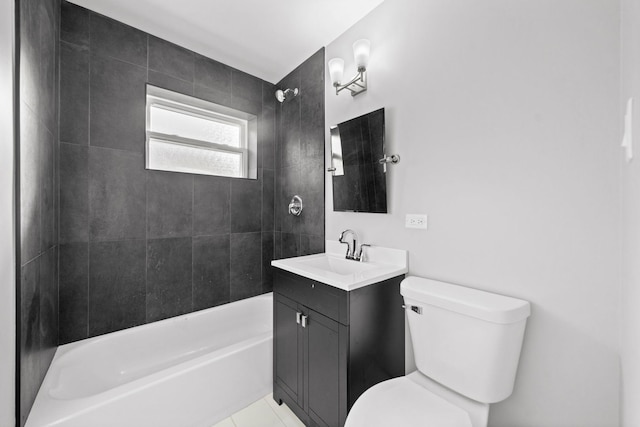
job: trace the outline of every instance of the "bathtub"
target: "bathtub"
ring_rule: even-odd
[[[272,391],[272,294],[266,294],[237,302],[65,345],[59,347],[37,396],[26,424],[27,427],[59,426],[64,427],[209,427]]]

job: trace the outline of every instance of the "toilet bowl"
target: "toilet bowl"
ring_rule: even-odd
[[[405,376],[381,382],[364,392],[357,400],[348,414],[345,427],[387,427],[391,426],[414,427],[487,427],[489,404],[506,399],[512,392],[527,318],[530,314],[529,303],[522,300],[428,279],[408,277],[401,284],[418,371]]]

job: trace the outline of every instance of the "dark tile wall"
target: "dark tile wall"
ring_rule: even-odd
[[[276,166],[275,231],[275,257],[282,258],[324,252],[325,233],[324,176],[324,117],[324,48],[317,52],[278,83],[279,88],[299,88],[299,95],[278,105],[276,111],[277,129]],[[299,217],[288,214],[288,205],[294,194],[302,197],[304,209]]]
[[[60,43],[61,78],[60,83],[60,304],[59,308],[61,344],[206,308],[270,291],[272,287],[269,264],[274,254],[274,226],[276,115],[274,85],[71,3],[63,2]],[[144,170],[145,119],[145,86],[146,82],[258,115],[258,180],[248,180]]]
[[[17,413],[19,425],[24,425],[36,395],[52,359],[58,343],[58,279],[57,178],[58,98],[57,86],[58,74],[58,35],[60,27],[60,4],[58,0],[22,0],[16,3],[20,14],[19,29],[20,85],[19,94],[20,102],[19,197],[20,244],[18,256],[21,273],[17,282],[19,353],[19,395]]]

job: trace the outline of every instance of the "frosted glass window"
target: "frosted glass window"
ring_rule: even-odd
[[[241,148],[241,126],[238,124],[233,124],[215,120],[211,118],[189,114],[184,111],[178,111],[159,105],[152,105],[150,113],[150,129],[151,131],[160,133],[226,145]]]
[[[241,153],[212,150],[169,142],[151,138],[149,141],[149,164],[153,165],[153,169],[190,173],[203,174],[212,174],[231,177],[242,177],[242,155]]]
[[[186,95],[147,85],[146,126],[146,167],[150,169],[241,178],[257,178],[257,116]]]

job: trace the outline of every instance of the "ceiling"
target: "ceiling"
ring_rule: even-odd
[[[70,0],[74,3],[115,19],[271,82],[277,82],[323,46],[327,45],[380,4],[383,0],[160,0]]]

